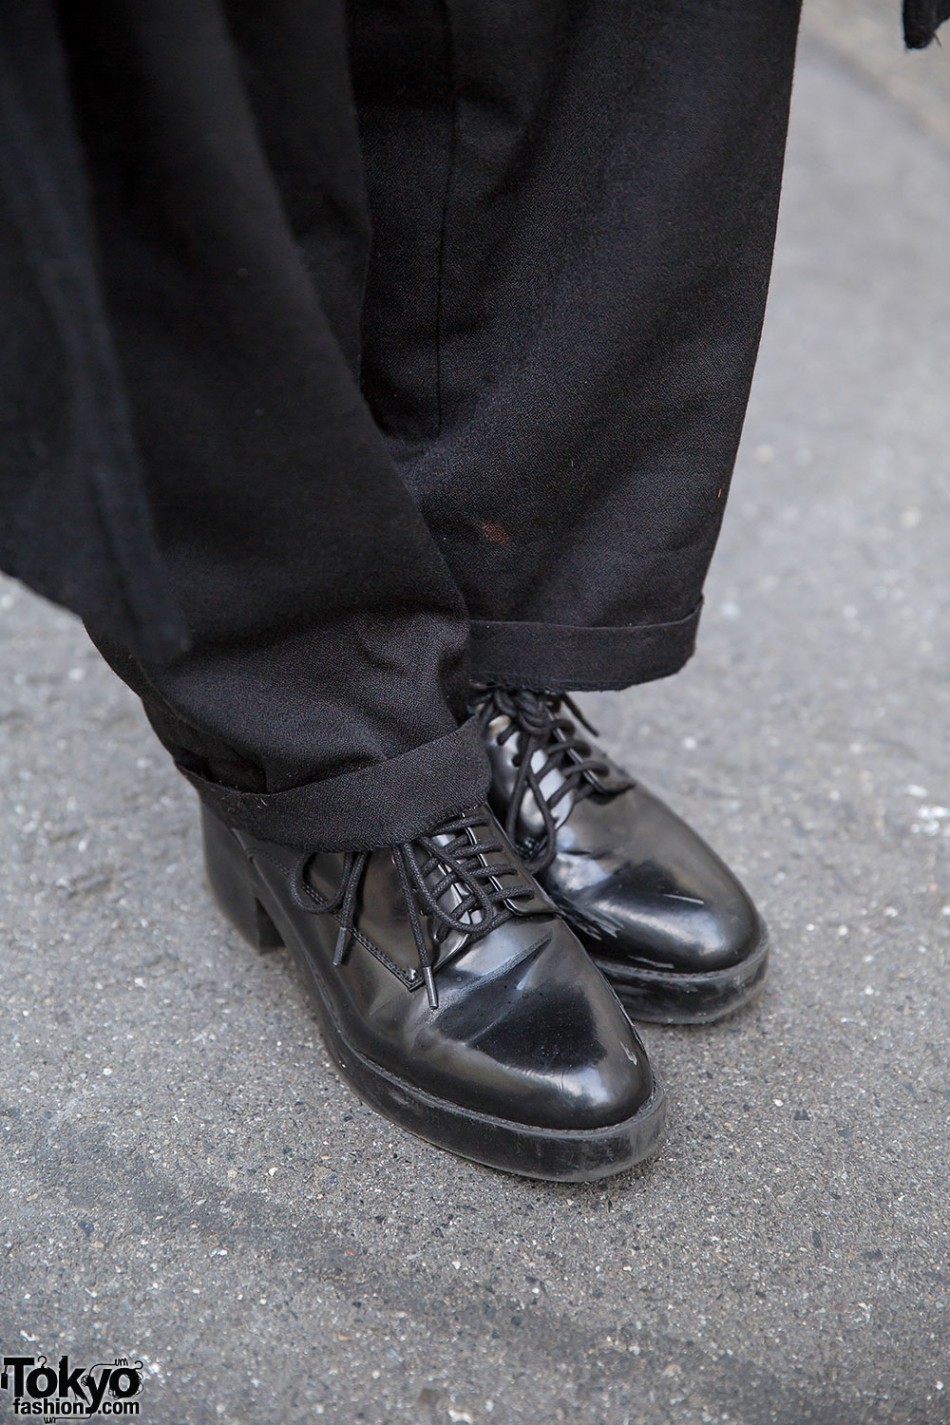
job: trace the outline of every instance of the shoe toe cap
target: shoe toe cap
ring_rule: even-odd
[[[618,801],[614,818],[597,829],[605,839],[601,849],[564,839],[564,850],[546,883],[550,892],[569,912],[587,940],[596,941],[598,958],[635,960],[658,969],[693,974],[733,968],[753,954],[763,941],[764,926],[754,904],[741,882],[706,842],[668,807],[642,787]]]
[[[641,1110],[655,1091],[648,1055],[613,993],[576,938],[562,921],[551,921],[545,938],[535,951],[486,984],[473,988],[439,1014],[439,1034],[454,1045],[450,1058],[458,1064],[464,1061],[474,1106],[498,1116],[533,1125],[568,1130],[594,1129],[627,1121]]]
[[[708,973],[737,966],[750,957],[762,943],[765,928],[751,900],[737,881],[726,882],[711,891],[694,883],[686,890],[669,891],[641,880],[631,884],[628,877],[617,877],[614,884],[606,887],[581,908],[586,927],[597,942],[599,956],[639,960],[654,968],[691,974]]]

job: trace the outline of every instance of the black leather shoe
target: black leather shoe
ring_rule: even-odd
[[[442,1147],[492,1167],[537,1178],[585,1181],[618,1172],[648,1157],[661,1140],[665,1105],[643,1048],[612,992],[566,924],[522,867],[489,809],[478,808],[409,843],[374,852],[304,853],[233,830],[202,809],[209,883],[223,911],[246,937],[262,948],[284,944],[293,951],[312,997],[325,1042],[340,1071],[366,1102],[400,1125]]]
[[[633,781],[578,732],[574,717],[593,735],[597,734],[567,696],[494,688],[477,689],[475,698],[493,770],[490,804],[525,863],[580,938],[632,1017],[664,1023],[710,1022],[749,1002],[764,985],[769,950],[764,925],[744,887],[701,837],[646,788]]]

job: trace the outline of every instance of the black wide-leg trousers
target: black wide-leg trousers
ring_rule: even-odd
[[[703,583],[722,517],[762,324],[778,202],[797,23],[796,0],[147,0],[63,1],[58,12],[92,210],[99,275],[158,542],[189,632],[189,648],[169,661],[145,660],[89,625],[108,662],[140,694],[157,733],[204,798],[230,821],[270,838],[311,848],[373,847],[407,839],[484,796],[487,764],[466,710],[470,680],[558,690],[618,688],[676,672],[693,651]]]

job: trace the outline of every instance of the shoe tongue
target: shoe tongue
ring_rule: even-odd
[[[569,820],[580,795],[606,801],[631,788],[635,783],[590,742],[581,750],[567,745],[563,730],[555,725],[550,705],[546,704],[548,719],[541,744],[531,753],[531,768],[538,780],[538,793],[546,804],[547,815],[558,829]],[[488,725],[488,748],[495,784],[501,791],[504,804],[510,803],[519,774],[513,760],[525,747],[531,735],[522,718],[501,714]],[[540,808],[534,789],[527,784],[520,804],[514,836],[519,845],[529,847],[540,842],[547,834],[548,821]],[[578,773],[577,764],[588,755],[587,747],[600,765],[596,773],[586,770]],[[517,729],[517,733],[502,741],[507,729]]]
[[[478,879],[485,890],[506,892],[498,901],[493,901],[494,911],[502,920],[549,916],[555,913],[553,905],[525,869],[488,807],[477,807],[469,814],[479,819],[473,825],[453,830],[451,821],[425,839],[443,850],[462,842],[461,847],[451,852],[452,859],[461,863],[464,870],[476,871],[485,867],[492,875]],[[428,887],[432,891],[444,880],[449,880],[436,901],[442,910],[471,927],[467,933],[452,929],[435,941],[431,916],[420,906],[427,934],[432,940],[435,966],[443,964],[492,934],[494,926],[485,923],[482,909],[477,902],[459,915],[459,907],[471,899],[471,891],[462,874],[454,874],[451,866],[439,859],[424,877]],[[416,845],[414,852],[420,871],[429,859],[428,848]],[[475,848],[492,844],[498,849],[485,851]],[[519,890],[530,894],[510,895]]]
[[[563,825],[571,814],[582,778],[572,773],[579,758],[575,751],[566,745],[561,731],[554,723],[552,714],[548,711],[548,720],[540,732],[540,743],[531,754],[531,768],[538,780],[538,793],[549,805],[553,802],[549,815],[553,815],[556,827]],[[514,786],[518,769],[513,766],[513,756],[522,756],[529,739],[539,736],[520,718],[513,724],[518,728],[517,740],[511,738],[502,749],[497,739],[514,720],[500,718],[489,730],[494,734],[491,751],[497,748],[499,765],[496,772],[510,790]],[[520,810],[518,842],[533,840],[544,833],[545,824],[535,792],[529,784],[525,789]],[[568,788],[558,797],[567,782]]]
[[[485,807],[486,821],[473,828],[466,828],[465,834],[473,847],[479,842],[488,842],[499,847],[495,851],[474,853],[468,857],[463,856],[466,865],[474,869],[481,865],[494,873],[490,880],[484,879],[482,884],[510,892],[527,886],[532,890],[532,896],[520,896],[504,902],[504,909],[520,917],[552,913],[553,906],[524,867],[501,827]],[[453,915],[458,905],[468,898],[469,892],[461,880],[453,879],[439,898],[440,906]],[[458,833],[438,831],[430,837],[439,847],[446,847],[456,840]],[[430,886],[436,885],[451,870],[440,863],[428,876]],[[474,907],[462,917],[476,929],[480,922],[478,908]],[[420,866],[426,862],[423,854]]]
[[[566,822],[574,808],[580,778],[572,778],[568,775],[573,764],[573,759],[569,749],[558,755],[559,736],[555,733],[544,747],[534,752],[531,758],[532,769],[539,778],[538,791],[549,807],[549,815],[553,817],[555,826],[560,827]],[[534,790],[529,785],[526,789],[521,808],[521,819],[529,836],[533,839],[544,833],[545,825]],[[551,807],[556,794],[564,788],[566,782],[570,786]],[[541,772],[553,758],[553,763],[541,777]]]

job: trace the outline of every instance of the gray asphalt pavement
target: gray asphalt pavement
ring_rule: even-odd
[[[668,1143],[649,1170],[580,1189],[524,1183],[454,1160],[386,1125],[335,1079],[287,963],[240,942],[211,907],[202,885],[193,797],[151,738],[135,701],[103,666],[75,622],[9,582],[0,585],[0,754],[5,968],[0,1058],[0,1347],[85,1365],[126,1354],[146,1364],[140,1419],[160,1425],[329,1421],[389,1425],[710,1425],[946,1425],[950,1420],[947,963],[950,940],[950,153],[897,103],[828,50],[808,41],[802,51],[773,296],[733,498],[709,587],[699,655],[671,682],[585,701],[611,747],[698,824],[747,879],[773,927],[775,973],[759,1007],[715,1029],[644,1031],[672,1102]]]

